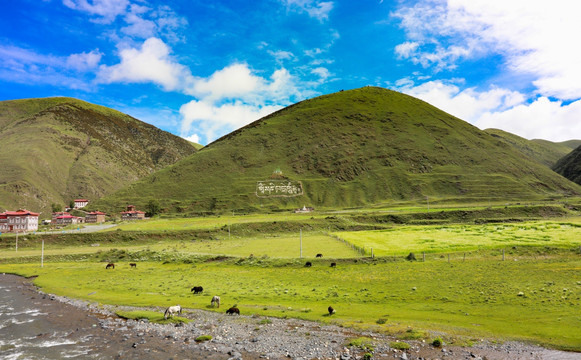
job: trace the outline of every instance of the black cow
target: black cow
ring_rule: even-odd
[[[324,256],[320,253],[318,253],[317,255],[316,253],[316,258],[321,258]]]
[[[333,262],[329,265],[332,267],[336,267],[336,263],[334,262]]]
[[[226,314],[230,315],[234,315],[235,314],[240,315],[240,310],[236,307],[232,307],[227,310],[226,309]]]
[[[310,262],[306,262],[305,265],[305,267],[311,267],[312,265],[312,263]]]
[[[194,294],[199,294],[203,292],[203,287],[201,286],[194,286],[191,290],[191,292],[194,292]]]
[[[329,306],[328,309],[329,315],[333,315],[335,312],[334,308],[331,306]]]

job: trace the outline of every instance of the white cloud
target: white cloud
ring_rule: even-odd
[[[141,83],[152,82],[161,86],[165,91],[183,91],[193,79],[189,69],[175,61],[170,55],[170,48],[161,40],[157,38],[149,38],[143,43],[139,49],[133,48],[127,48],[120,51],[121,63],[110,66],[102,65],[99,70],[98,78],[99,82],[106,83],[120,82],[135,83]]]
[[[86,71],[95,69],[98,65],[101,59],[102,55],[98,50],[93,50],[92,52],[86,53],[75,54],[69,55],[66,61],[67,66],[70,68],[76,69],[80,71]]]
[[[578,19],[578,15],[581,11],[581,2],[562,0],[551,1],[549,7],[546,2],[525,0],[498,1],[480,0],[423,0],[410,7],[403,6],[391,15],[400,20],[409,40],[395,48],[399,56],[427,67],[434,66],[435,70],[454,68],[457,60],[499,54],[504,57],[508,69],[519,74],[525,74],[533,77],[533,83],[541,94],[564,99],[581,99],[581,69],[578,65],[578,61],[581,57],[581,48],[576,45],[577,37],[581,32],[581,23]],[[412,44],[418,44],[415,48]]]
[[[197,78],[193,84],[192,88],[188,90],[189,93],[198,97],[208,98],[214,100],[222,98],[248,97],[258,89],[264,87],[264,79],[257,76],[253,75],[251,71],[246,64],[234,64],[215,72],[209,78]]]
[[[216,105],[210,101],[202,101],[193,100],[179,108],[183,119],[181,129],[181,134],[190,134],[195,126],[196,130],[204,132],[206,143],[216,140],[217,137],[265,116],[281,108],[281,106],[262,106],[245,104],[238,101],[221,105]],[[201,139],[198,137],[198,144]],[[181,136],[188,138],[188,136]]]
[[[282,0],[287,6],[287,8],[292,9],[299,12],[306,12],[309,16],[317,19],[320,21],[328,20],[329,14],[333,7],[333,2],[329,1],[302,0],[301,0]]]
[[[187,137],[185,137],[183,138],[191,142],[199,144],[200,143],[200,139],[199,135],[195,134],[193,134]]]
[[[88,53],[72,54],[68,56],[58,56],[41,54],[31,50],[13,46],[4,46],[0,45],[0,79],[25,84],[47,84],[75,89],[90,90],[89,83],[82,78],[86,72],[96,68],[101,58],[101,54],[98,50],[94,50]]]
[[[502,112],[488,112],[483,114],[474,124],[482,129],[489,128],[498,128],[518,135],[530,139],[542,139],[554,141],[564,141],[574,139],[579,139],[579,134],[581,134],[581,123],[579,120],[579,114],[581,114],[581,100],[565,105],[560,101],[552,101],[545,97],[541,97],[529,104],[522,104]]]
[[[97,15],[101,17],[103,22],[108,23],[113,22],[117,16],[124,14],[129,4],[129,0],[93,0],[90,2],[87,0],[63,0],[64,5],[72,9],[86,12],[92,15]]]
[[[416,86],[411,78],[397,80],[395,89],[423,100],[445,111],[482,129],[493,128],[501,129],[528,139],[538,138],[553,141],[562,141],[579,138],[578,134],[581,134],[581,123],[578,118],[581,111],[581,100],[565,105],[560,101],[552,101],[545,97],[540,97],[532,102],[527,102],[523,94],[505,89],[494,87],[482,92],[472,88],[462,90],[458,85],[462,81],[430,81]]]

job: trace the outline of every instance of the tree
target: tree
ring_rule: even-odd
[[[56,203],[52,203],[51,205],[51,209],[53,213],[57,212],[61,212],[62,210],[62,205]]]
[[[147,203],[146,208],[146,214],[148,217],[152,217],[159,213],[160,213],[161,209],[159,202],[156,200],[152,199]]]

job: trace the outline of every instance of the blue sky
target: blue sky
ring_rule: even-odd
[[[319,95],[370,85],[394,89],[420,98],[480,128],[499,128],[529,139],[539,138],[555,141],[581,139],[581,50],[576,37],[581,33],[581,2],[572,0],[535,1],[527,0],[400,0],[319,1],[314,0],[218,1],[177,0],[5,0],[0,3],[0,100],[55,96],[69,96],[117,109],[172,133],[204,144],[289,104]]]

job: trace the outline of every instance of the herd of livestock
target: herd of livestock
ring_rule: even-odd
[[[181,315],[182,309],[180,305],[175,305],[167,308],[164,313],[164,319],[167,319],[175,314]],[[240,311],[235,305],[226,310],[226,314],[231,315],[235,314],[240,315]],[[219,308],[220,306],[220,296],[213,296],[211,300],[211,306]],[[202,286],[195,286],[190,289],[195,294],[200,294],[204,291]],[[108,263],[104,269],[115,269],[115,264],[113,263]],[[333,315],[335,313],[335,309],[329,305],[328,310],[329,315]],[[137,268],[137,263],[130,263],[130,268]],[[305,262],[305,267],[311,267],[313,263],[309,262]],[[336,263],[334,262],[329,266],[336,267]],[[316,257],[320,258],[323,254],[317,254]]]

